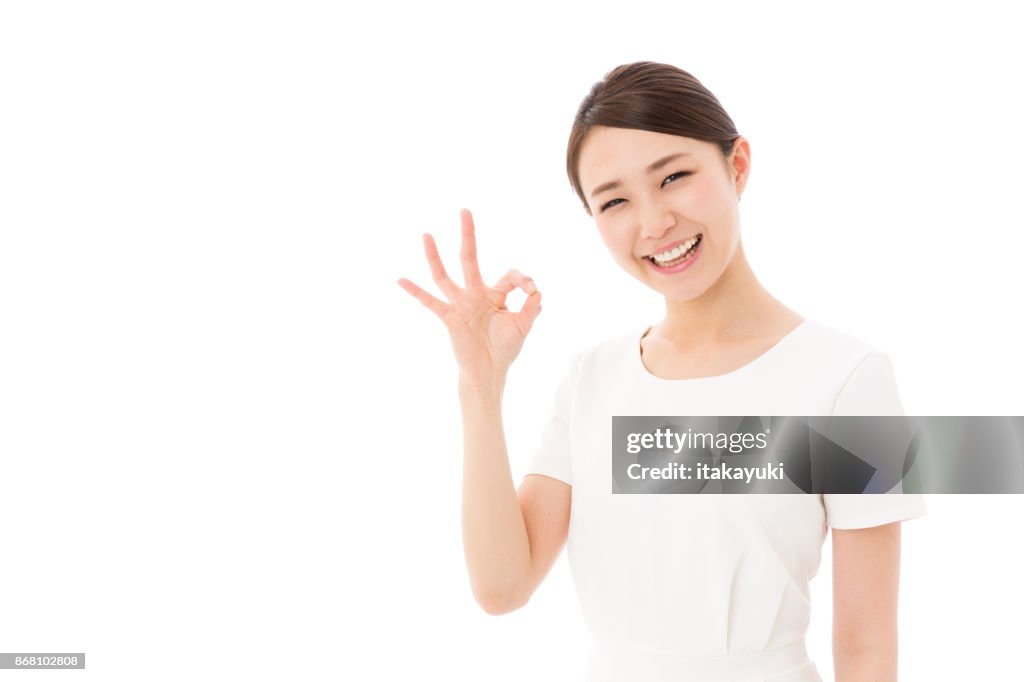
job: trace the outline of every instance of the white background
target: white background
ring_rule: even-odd
[[[1023,415],[1020,301],[1024,232],[1019,210],[1022,107],[1018,66],[1024,59],[1009,3],[662,3],[407,3],[181,2],[7,2],[0,13],[0,652],[87,652],[86,672],[1,672],[2,679],[579,680],[589,642],[563,556],[525,610],[488,617],[472,600],[460,545],[461,435],[454,360],[442,324],[395,283],[404,276],[433,291],[419,235],[432,232],[453,275],[458,275],[458,210],[474,210],[483,275],[490,284],[512,266],[535,278],[545,305],[507,384],[504,407],[507,441],[517,483],[529,460],[570,352],[661,318],[662,300],[617,268],[567,183],[563,155],[572,117],[593,82],[620,63],[652,59],[693,72],[721,101],[751,145],[753,170],[741,207],[743,241],[755,272],[770,292],[796,311],[885,349],[893,360],[908,415]],[[1002,679],[1017,669],[1024,556],[1017,538],[1024,505],[1020,496],[930,496],[928,516],[905,524],[901,608],[901,680]],[[821,673],[831,678],[828,542],[807,641]]]

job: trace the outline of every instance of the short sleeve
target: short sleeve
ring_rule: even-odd
[[[891,361],[885,352],[873,348],[857,365],[840,390],[833,409],[833,416],[904,416],[904,411]],[[881,494],[822,494],[827,526],[837,529],[851,529],[872,527],[924,516],[927,512],[923,494],[905,494],[897,492]]]
[[[904,411],[891,361],[886,353],[873,348],[857,365],[851,373],[840,390],[832,411],[833,416],[843,415],[850,416],[904,416]]]
[[[540,442],[534,452],[526,474],[540,474],[551,477],[572,485],[570,449],[570,416],[577,379],[579,361],[582,354],[577,352],[572,358],[567,371],[556,390],[550,413],[541,433]]]
[[[923,494],[886,493],[884,494],[822,494],[826,517],[826,524],[833,529],[852,529],[873,527],[920,517],[926,515],[927,511]]]

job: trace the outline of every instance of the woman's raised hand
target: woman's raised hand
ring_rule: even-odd
[[[461,288],[450,279],[442,263],[432,236],[428,233],[423,235],[423,242],[433,279],[450,302],[445,303],[419,287],[408,279],[400,278],[398,284],[433,312],[447,327],[459,368],[461,385],[482,388],[496,385],[503,381],[509,367],[518,355],[525,339],[541,309],[539,292],[531,279],[514,269],[510,270],[492,287],[486,286],[482,280],[477,260],[474,222],[469,209],[461,209],[461,262],[465,283]],[[519,312],[511,312],[505,305],[506,295],[518,287],[529,296]]]

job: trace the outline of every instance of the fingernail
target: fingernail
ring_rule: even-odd
[[[533,280],[527,280],[524,287],[525,291],[531,294],[536,292],[537,288]]]

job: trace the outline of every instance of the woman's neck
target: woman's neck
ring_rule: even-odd
[[[749,265],[740,242],[730,263],[717,281],[698,298],[688,301],[666,300],[666,317],[649,332],[682,350],[708,349],[723,344],[746,341],[783,334],[796,326],[803,318],[776,299],[760,284]]]

